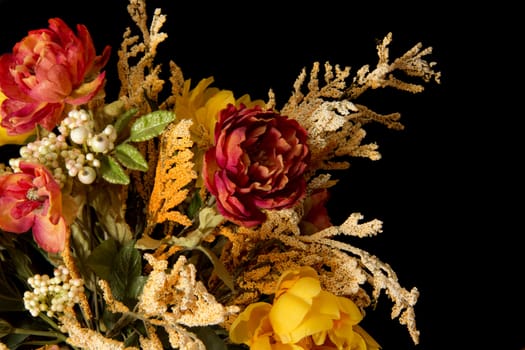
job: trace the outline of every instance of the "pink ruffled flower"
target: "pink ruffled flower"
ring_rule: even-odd
[[[0,229],[17,234],[25,233],[31,229],[36,243],[44,250],[51,253],[58,253],[64,249],[66,236],[66,224],[62,214],[62,197],[60,187],[46,167],[39,164],[20,162],[21,173],[8,173],[0,176]]]
[[[100,72],[107,62],[110,54],[110,47],[106,46],[101,56],[97,56],[92,39],[86,27],[82,25],[77,25],[77,35],[72,31],[62,19],[53,18],[49,20],[49,28],[30,31],[27,36],[15,45],[12,52],[0,56],[0,89],[7,98],[2,104],[0,110],[1,126],[7,130],[9,135],[14,135],[23,133],[33,130],[37,124],[51,131],[63,118],[62,113],[66,104],[73,105],[85,104],[95,96],[103,86],[105,78],[105,72]]]
[[[246,227],[252,227],[265,221],[266,217],[262,209],[280,209],[292,207],[305,195],[306,182],[303,176],[310,156],[307,144],[307,132],[298,122],[272,111],[266,111],[258,106],[247,108],[242,104],[238,108],[230,104],[221,111],[215,129],[215,145],[206,152],[203,170],[205,184],[210,193],[216,197],[218,211],[226,218],[233,222]]]

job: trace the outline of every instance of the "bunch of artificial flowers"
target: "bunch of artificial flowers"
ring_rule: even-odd
[[[155,63],[157,48],[168,36],[160,30],[167,17],[157,8],[149,22],[145,0],[129,0],[128,10],[142,37],[126,29],[118,53],[118,75],[122,84],[117,98],[107,101],[105,68],[113,51],[108,45],[98,55],[87,27],[78,24],[75,31],[59,18],[50,19],[48,28],[33,30],[0,58],[0,144],[20,144],[19,155],[0,167],[0,348],[83,349],[221,349],[245,347],[256,349],[380,349],[380,345],[359,324],[383,290],[393,302],[392,315],[406,326],[414,342],[419,342],[414,310],[419,290],[402,288],[389,264],[341,239],[346,236],[365,237],[382,232],[380,220],[363,221],[363,215],[353,212],[340,226],[333,223],[326,208],[336,171],[348,168],[351,157],[381,158],[375,143],[364,143],[365,125],[375,122],[400,130],[399,113],[381,115],[356,101],[365,90],[389,87],[415,93],[424,90],[418,82],[403,80],[397,75],[439,83],[440,74],[423,58],[433,51],[418,44],[391,63],[387,48],[392,38],[390,33],[377,46],[379,61],[376,67],[363,66],[350,81],[350,68],[315,62],[310,71],[299,74],[288,102],[278,109],[271,89],[266,101],[213,87],[213,76],[193,85],[175,62],[169,61],[169,80],[160,78],[162,64]],[[161,99],[169,81],[169,97]]]

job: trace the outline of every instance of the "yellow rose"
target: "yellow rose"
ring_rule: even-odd
[[[7,130],[4,128],[0,126],[0,146],[8,144],[19,144],[17,145],[25,144],[27,139],[35,133],[35,131],[33,130],[29,132],[17,135],[8,135]],[[2,103],[6,98],[6,97],[0,90],[0,106]],[[0,122],[1,120],[1,115],[0,117]]]
[[[230,338],[232,342],[246,344],[253,350],[311,349],[318,347],[325,349],[376,350],[381,349],[375,340],[357,324],[364,318],[362,312],[352,300],[344,297],[337,296],[322,289],[317,273],[312,267],[302,267],[287,271],[281,276],[278,282],[273,304],[259,302],[248,306],[233,323],[230,329]]]

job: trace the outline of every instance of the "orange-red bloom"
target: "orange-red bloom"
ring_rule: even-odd
[[[92,39],[86,27],[82,25],[77,25],[77,35],[60,18],[51,18],[49,22],[49,28],[30,31],[27,36],[15,45],[12,52],[0,56],[0,89],[7,98],[2,104],[0,110],[1,126],[7,130],[9,135],[14,135],[24,133],[34,129],[37,124],[49,130],[53,129],[63,118],[62,112],[66,104],[79,105],[86,103],[92,99],[102,87],[105,79],[105,72],[99,72],[109,59],[110,47],[106,46],[101,56],[97,56]]]
[[[47,168],[39,164],[20,162],[20,173],[6,173],[0,177],[0,229],[5,231],[19,234],[24,233],[32,229],[33,236],[37,244],[47,252],[56,253],[64,249],[66,234],[66,224],[62,214],[62,197],[60,187]]]
[[[251,227],[264,222],[266,216],[261,209],[279,209],[293,207],[305,194],[306,182],[303,176],[306,169],[310,154],[307,144],[307,132],[297,121],[272,111],[265,111],[259,106],[247,109],[242,103],[238,108],[231,104],[221,111],[215,129],[215,145],[206,152],[203,170],[205,186],[216,198],[218,211],[226,218],[242,226]]]

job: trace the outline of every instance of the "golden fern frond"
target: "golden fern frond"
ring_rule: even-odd
[[[191,120],[184,119],[178,122],[170,124],[163,133],[160,140],[159,156],[156,168],[155,181],[148,205],[147,210],[147,225],[146,234],[150,233],[155,225],[168,221],[181,224],[185,226],[189,226],[193,223],[187,216],[176,209],[177,206],[185,200],[188,195],[188,189],[185,187],[198,177],[194,169],[193,156],[191,149],[193,145],[190,134]]]

